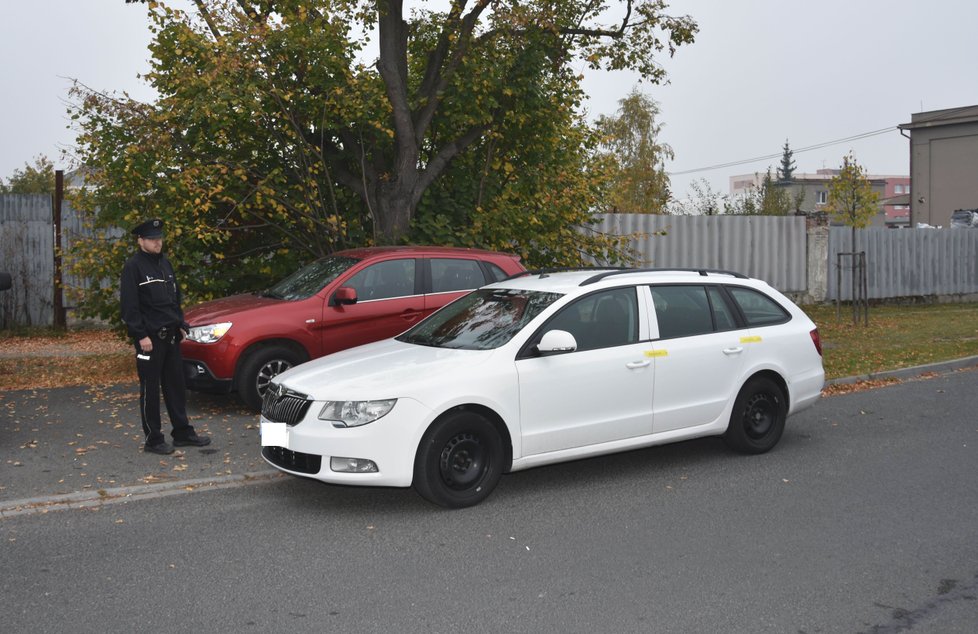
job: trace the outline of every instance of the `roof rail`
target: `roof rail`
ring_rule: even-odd
[[[686,272],[697,273],[701,276],[707,276],[710,274],[717,274],[728,275],[740,279],[750,279],[745,275],[737,272],[715,269],[693,268],[620,268],[622,269],[609,270],[599,273],[581,282],[579,286],[586,286],[600,281],[611,276],[630,273],[661,272]]]

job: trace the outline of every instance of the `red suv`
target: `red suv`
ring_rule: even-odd
[[[257,410],[271,378],[294,365],[323,355],[400,334],[424,317],[468,291],[523,271],[517,255],[469,249],[412,246],[364,248],[337,252],[307,265],[265,291],[206,302],[187,309],[185,316],[192,330],[181,346],[189,389],[225,393],[236,390],[247,405]]]

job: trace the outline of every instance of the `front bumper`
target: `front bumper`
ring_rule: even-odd
[[[262,416],[260,426],[262,435],[267,439],[275,436],[277,444],[262,446],[262,456],[270,464],[281,471],[330,483],[347,485],[408,487],[412,484],[415,458],[421,437],[430,423],[431,411],[413,399],[401,398],[389,414],[374,422],[356,428],[334,428],[331,423],[317,419],[324,403],[313,402],[303,420],[294,426],[270,422]],[[332,457],[354,458],[372,460],[379,470],[374,473],[352,473],[331,471],[330,464]]]
[[[195,391],[224,394],[230,392],[233,388],[233,379],[220,379],[216,377],[210,369],[204,362],[191,359],[183,359],[185,383],[187,388]]]

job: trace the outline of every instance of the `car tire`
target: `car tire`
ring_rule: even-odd
[[[776,445],[783,433],[787,414],[787,402],[783,391],[777,383],[767,377],[755,377],[748,381],[741,390],[735,401],[728,428],[723,437],[727,444],[734,450],[750,454],[760,454],[768,451]]]
[[[494,490],[503,472],[504,451],[502,438],[493,424],[481,415],[466,411],[455,411],[435,422],[425,433],[419,446],[415,461],[413,486],[420,495],[434,504],[449,508],[460,508],[472,506],[481,502]]]
[[[271,379],[278,374],[302,362],[302,358],[293,351],[286,347],[277,345],[262,348],[252,353],[241,366],[237,377],[238,393],[247,406],[257,411],[261,411],[262,399]]]

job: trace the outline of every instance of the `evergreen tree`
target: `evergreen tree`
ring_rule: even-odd
[[[781,159],[781,165],[777,170],[777,177],[779,182],[791,181],[796,166],[793,160],[793,153],[789,146],[787,138],[783,148],[783,155]]]

